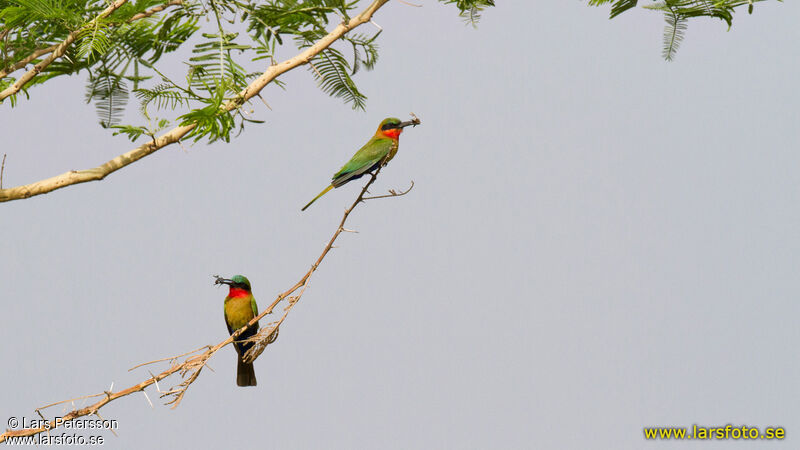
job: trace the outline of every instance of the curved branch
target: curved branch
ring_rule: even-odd
[[[376,180],[381,168],[380,167],[370,174],[371,178],[362,189],[359,195],[350,207],[345,210],[339,225],[322,252],[306,274],[291,288],[280,295],[276,299],[268,308],[270,312],[285,298],[300,288],[300,294],[289,298],[289,302],[282,317],[278,320],[261,329],[256,335],[248,339],[256,344],[243,355],[243,362],[252,362],[263,352],[267,345],[273,342],[277,335],[278,329],[290,311],[304,293],[310,279],[330,250],[334,248],[333,244],[342,232],[351,231],[344,228],[347,219],[354,208],[365,200],[364,196],[368,191],[369,186]],[[255,323],[267,313],[263,312],[245,326],[247,327]]]
[[[32,61],[44,55],[51,53],[57,49],[60,44],[55,44],[48,47],[35,50],[28,56],[13,65],[7,69],[0,70],[0,78],[3,78],[16,71],[23,68]],[[129,23],[144,18],[149,17],[171,6],[179,5],[183,4],[183,0],[171,0],[169,2],[159,5],[135,15],[126,21]]]
[[[22,60],[18,62],[6,70],[0,70],[0,78],[3,78],[16,71],[25,67],[27,64],[43,55],[51,53],[59,47],[59,44],[54,44],[54,45],[44,48],[36,50],[28,56]]]
[[[15,94],[53,62],[57,59],[64,55],[67,49],[75,40],[83,29],[87,27],[92,26],[99,20],[107,17],[127,2],[127,0],[116,0],[85,26],[77,30],[71,32],[64,41],[57,46],[47,58],[35,65],[33,69],[29,70],[12,85],[0,92],[0,102],[9,96]]]
[[[127,21],[128,23],[144,18],[149,17],[156,13],[160,12],[171,6],[183,5],[183,0],[172,0],[160,5],[156,6],[133,16]]]
[[[413,179],[410,184],[409,188],[403,191],[398,191],[394,189],[389,189],[388,194],[375,196],[365,197],[362,198],[363,201],[370,200],[384,198],[396,197],[403,196],[409,193],[413,188],[415,184]]]
[[[246,325],[236,331],[227,338],[214,346],[204,346],[189,352],[140,364],[131,369],[164,361],[170,361],[172,366],[156,375],[151,374],[150,378],[127,388],[116,392],[107,391],[100,393],[76,398],[83,399],[103,396],[103,398],[88,406],[73,410],[61,417],[59,423],[54,419],[49,421],[46,426],[13,430],[8,430],[0,435],[0,444],[12,437],[31,436],[52,430],[67,421],[85,416],[96,415],[101,408],[110,402],[140,391],[144,392],[147,387],[155,385],[162,397],[171,397],[171,400],[166,403],[174,408],[178,406],[188,388],[197,378],[209,359],[219,350],[232,342],[247,329],[268,314],[272,313],[274,309],[280,302],[289,297],[289,304],[280,320],[269,325],[268,332],[257,334],[256,347],[261,348],[256,354],[249,350],[246,356],[250,362],[261,353],[267,345],[275,340],[278,328],[294,305],[304,293],[311,277],[318,268],[342,232],[347,231],[344,226],[350,214],[363,200],[368,188],[376,179],[380,169],[371,174],[371,176],[352,205],[346,210],[336,230],[313,265],[294,286],[279,295],[269,306]],[[184,380],[179,384],[166,391],[161,391],[158,382],[178,372]],[[35,409],[40,415],[42,410],[53,406],[70,402],[76,399],[71,399],[52,403]],[[196,353],[207,348],[203,353],[188,357],[182,363],[176,364],[179,358]],[[288,297],[299,289],[302,289],[296,296]]]
[[[0,202],[23,199],[43,194],[68,186],[85,182],[101,180],[112,173],[179,140],[195,128],[195,124],[176,127],[152,141],[142,145],[109,161],[102,165],[91,169],[67,172],[60,175],[26,185],[0,190]],[[335,29],[314,44],[293,57],[270,67],[261,75],[240,92],[237,98],[220,107],[226,111],[237,109],[246,101],[255,96],[269,83],[282,74],[297,67],[308,63],[312,58],[331,45],[349,31],[371,20],[373,14],[389,0],[374,0],[367,8],[347,22],[337,25]]]

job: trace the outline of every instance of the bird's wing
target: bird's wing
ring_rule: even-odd
[[[394,143],[392,139],[384,138],[373,138],[359,150],[354,155],[333,177],[332,184],[337,187],[342,185],[351,179],[358,177],[371,169],[388,155]]]
[[[253,317],[256,317],[258,314],[258,309],[257,304],[255,298],[251,294],[251,306],[253,313]],[[257,322],[252,328],[257,329],[258,329],[259,326]]]

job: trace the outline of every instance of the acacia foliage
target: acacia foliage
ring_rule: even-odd
[[[665,59],[669,61],[673,59],[685,35],[688,25],[688,20],[693,18],[704,17],[716,18],[726,22],[727,26],[731,27],[735,10],[746,5],[749,14],[753,13],[754,3],[766,0],[656,0],[651,4],[645,5],[644,8],[664,13],[665,23],[662,54]],[[625,12],[637,6],[639,0],[589,0],[590,5],[595,6],[611,4],[610,18],[612,19]]]
[[[229,111],[220,106],[237,99],[241,91],[262,71],[252,70],[275,62],[274,56],[280,47],[307,48],[327,34],[330,27],[350,19],[350,14],[370,3],[365,0],[145,0],[127,1],[105,18],[98,15],[110,5],[102,0],[0,0],[0,92],[14,84],[21,73],[45,58],[72,33],[78,34],[63,56],[49,65],[24,86],[20,92],[7,98],[12,107],[31,94],[33,88],[59,76],[88,73],[85,99],[95,104],[100,124],[135,140],[174,125],[195,125],[190,135],[194,140],[229,141],[233,131],[253,121],[238,108]],[[355,109],[364,109],[366,97],[357,87],[354,77],[361,70],[374,68],[379,56],[378,37],[380,30],[376,28],[372,34],[348,32],[337,44],[322,51],[306,64],[322,91],[343,100]],[[439,0],[455,6],[464,19],[474,24],[484,9],[494,5],[493,0]],[[178,77],[163,70],[163,58],[179,49],[189,47],[191,56],[183,59],[186,72]],[[131,98],[136,98],[144,125],[121,124]]]

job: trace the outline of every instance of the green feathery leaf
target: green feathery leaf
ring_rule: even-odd
[[[346,58],[337,50],[332,48],[328,48],[315,57],[310,63],[310,69],[314,75],[321,90],[329,95],[337,98],[341,98],[347,103],[351,103],[353,108],[364,110],[365,106],[366,96],[359,91],[349,74],[352,69]]]
[[[495,6],[494,0],[444,0],[443,3],[456,5],[460,12],[460,16],[464,19],[466,23],[470,24],[474,27],[476,27],[481,17],[480,13],[487,8]]]
[[[91,27],[83,29],[78,35],[78,46],[77,57],[83,59],[95,59],[107,52],[111,45],[107,32],[104,26],[98,21]]]
[[[116,125],[123,114],[129,97],[127,86],[124,79],[103,67],[103,69],[90,75],[86,93],[86,102],[95,101],[96,112],[100,118],[100,124],[105,128]]]
[[[687,26],[687,18],[674,11],[669,11],[665,13],[665,19],[666,23],[664,33],[664,45],[662,55],[668,61],[672,61],[678,48],[684,37]]]

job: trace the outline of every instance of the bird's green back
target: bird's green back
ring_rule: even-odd
[[[362,174],[369,170],[374,166],[382,162],[390,153],[393,148],[398,142],[390,138],[385,137],[373,136],[362,148],[358,150],[348,162],[334,175],[332,185],[337,186],[343,184],[349,179]]]

